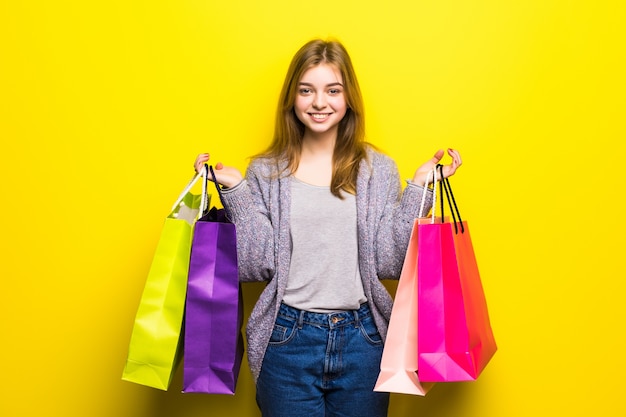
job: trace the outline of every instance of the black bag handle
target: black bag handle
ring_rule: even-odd
[[[459,226],[460,224],[461,233],[464,233],[464,225],[463,225],[459,210],[454,197],[449,179],[450,178],[444,178],[443,173],[443,165],[439,164],[436,166],[439,170],[441,179],[440,182],[441,210],[442,222],[444,221],[444,210],[443,195],[444,191],[451,211],[455,229],[455,234],[458,234],[457,218]]]
[[[221,202],[224,208],[225,214],[228,220],[231,220],[230,212],[224,203],[224,200],[221,187],[217,181],[216,178],[214,171],[212,166],[205,164],[205,168],[207,168],[210,172],[213,181],[215,185]]]

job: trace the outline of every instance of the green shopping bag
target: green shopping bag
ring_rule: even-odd
[[[204,170],[188,184],[179,197],[165,221],[162,231],[151,265],[136,316],[131,336],[128,355],[122,378],[124,380],[159,389],[167,390],[182,356],[182,341],[184,337],[182,330],[187,282],[187,278],[194,224],[200,213],[200,208],[205,209],[208,205],[208,197],[206,193],[206,173]],[[200,178],[204,178],[201,196],[189,192]]]

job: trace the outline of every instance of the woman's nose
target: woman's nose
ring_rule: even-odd
[[[316,94],[316,95],[313,102],[313,107],[316,109],[321,109],[325,108],[327,104],[326,101],[326,100],[323,94]]]

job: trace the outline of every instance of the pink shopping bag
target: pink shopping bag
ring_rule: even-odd
[[[448,179],[440,183],[440,195],[443,202],[444,191],[452,211],[453,222],[445,221],[441,223],[423,224],[418,225],[418,315],[418,364],[420,380],[434,382],[468,381],[476,379],[496,352],[497,348],[491,326],[486,302],[467,222],[461,220]]]
[[[380,366],[381,370],[375,386],[374,391],[410,394],[424,396],[434,384],[421,382],[418,376],[417,345],[417,316],[418,308],[417,287],[418,223],[426,219],[415,219],[407,251],[397,289]]]

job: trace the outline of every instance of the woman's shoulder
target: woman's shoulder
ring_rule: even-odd
[[[276,158],[262,155],[260,156],[256,156],[251,159],[248,168],[253,170],[257,172],[261,172],[266,173],[273,172],[276,170],[279,163]]]
[[[375,171],[382,170],[390,170],[394,171],[397,169],[395,161],[388,155],[378,148],[368,144],[366,148],[367,162],[371,169]]]
[[[271,179],[275,179],[281,176],[281,174],[285,172],[287,164],[286,162],[276,158],[264,156],[257,156],[252,158],[247,168],[247,176],[254,176],[260,179],[270,180]]]

